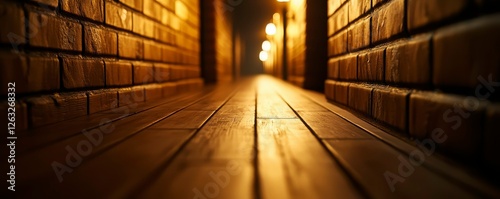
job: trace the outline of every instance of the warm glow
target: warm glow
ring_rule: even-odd
[[[276,34],[277,29],[275,24],[271,23],[269,23],[268,25],[267,23],[266,29],[266,31],[265,29],[267,35],[272,35]]]
[[[274,21],[280,21],[280,14],[278,13],[274,13],[273,18]]]
[[[270,51],[271,49],[271,42],[267,40],[262,43],[262,47],[263,51]]]
[[[262,61],[267,61],[269,56],[267,52],[265,51],[261,51],[259,55],[259,59]]]
[[[276,0],[279,2],[289,2],[291,0]]]

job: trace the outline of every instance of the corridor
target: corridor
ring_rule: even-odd
[[[0,0],[0,113],[8,116],[1,123],[4,129],[2,156],[3,187],[0,198],[101,199],[137,198],[182,199],[234,199],[427,198],[500,198],[500,1],[496,0]]]
[[[341,108],[328,103],[320,93],[302,90],[269,76],[259,76],[246,79],[232,86],[215,86],[170,99],[144,104],[136,104],[55,125],[46,126],[18,139],[22,141],[17,152],[22,156],[18,159],[19,181],[20,198],[147,198],[270,198],[426,198],[452,197],[457,198],[490,198],[498,196],[498,190],[479,179],[471,176],[462,168],[444,161],[434,154],[414,156],[415,151],[420,151],[417,147],[402,141],[373,126]],[[99,126],[103,118],[110,123]]]

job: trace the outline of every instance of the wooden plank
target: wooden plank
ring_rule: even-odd
[[[151,182],[139,190],[139,193],[129,196],[131,198],[143,198],[147,199],[160,198],[195,198],[240,199],[251,199],[255,198],[253,176],[254,178],[254,169],[252,164],[244,161],[232,160],[220,160],[209,163],[199,164],[185,164],[181,162],[177,162],[171,165],[158,175],[158,179]]]
[[[323,139],[373,139],[374,137],[369,134],[356,126],[348,122],[331,112],[307,112],[299,111],[298,113],[301,118],[308,124],[319,137]]]
[[[277,92],[292,109],[296,111],[312,111],[316,112],[321,111],[328,111],[327,109],[311,100],[306,98],[295,92],[291,91],[285,86],[281,85],[280,87],[281,88],[276,90]]]
[[[164,164],[194,132],[193,130],[160,130],[148,129],[139,133],[131,139],[126,140],[118,145],[73,169],[72,173],[66,173],[62,176],[63,181],[59,182],[58,178],[54,175],[48,176],[48,178],[37,179],[28,183],[21,183],[19,196],[23,196],[27,197],[36,192],[38,197],[47,198],[56,195],[61,198],[123,198],[127,196],[136,188],[149,179],[152,174]],[[52,189],[49,187],[57,187],[57,189]]]
[[[326,140],[325,143],[328,144],[331,151],[350,173],[364,188],[368,193],[370,198],[472,198],[480,198],[465,190],[461,187],[422,166],[413,166],[409,160],[409,156],[401,154],[394,149],[379,141],[375,140]],[[384,175],[393,176],[386,172],[390,172],[400,177],[405,182],[399,182],[394,185],[394,193],[391,189]],[[403,164],[410,164],[412,169],[403,168]],[[401,170],[406,173],[400,173],[398,168],[402,168]],[[395,178],[390,177],[391,181]],[[400,157],[405,160],[399,160]]]
[[[258,166],[261,195],[263,199],[286,198],[358,198],[362,197],[349,179],[320,143],[299,119],[258,119],[257,129],[258,133]]]
[[[264,119],[288,119],[286,118],[292,119],[297,118],[296,114],[291,109],[277,94],[273,93],[259,93],[258,95],[257,106],[257,118]]]
[[[183,110],[177,113],[176,113],[172,116],[165,119],[152,126],[151,128],[158,129],[197,129],[201,127],[210,117],[214,112],[215,111],[197,111]]]

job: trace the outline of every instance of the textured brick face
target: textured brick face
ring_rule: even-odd
[[[385,72],[386,81],[397,83],[420,84],[430,84],[430,52],[430,37],[425,36],[397,46],[387,48],[386,60],[387,66]]]
[[[434,23],[439,22],[458,14],[463,11],[466,7],[468,2],[467,0],[408,0],[408,29],[413,30]]]
[[[104,2],[101,0],[63,0],[62,2],[61,0],[62,9],[67,12],[91,19],[97,21],[102,22],[104,19]]]
[[[65,88],[71,89],[75,88],[94,87],[104,86],[104,66],[103,61],[97,60],[82,60],[75,58],[63,58],[63,84]]]
[[[403,32],[405,27],[404,26],[405,10],[404,8],[405,4],[405,0],[393,0],[385,7],[377,11],[373,14],[372,29],[372,41],[377,42],[388,39],[398,34]]]
[[[31,12],[29,14],[29,18],[31,25],[29,29],[30,44],[34,46],[48,48],[53,48],[63,50],[82,51],[82,27],[79,23],[48,15]]]
[[[85,27],[84,30],[85,52],[94,54],[117,55],[117,36],[116,32],[103,29],[96,27]]]
[[[13,42],[16,44],[20,44],[25,43],[25,27],[24,29],[25,21],[24,12],[21,7],[13,3],[7,2],[3,2],[0,5],[0,21],[2,21],[2,26],[6,27],[10,27],[9,29],[5,28],[0,28],[0,42],[5,43],[9,43]]]
[[[366,19],[364,19],[359,23],[355,25],[354,25],[349,29],[348,36],[348,47],[350,52],[357,50],[361,48],[368,47],[370,44],[370,18]]]
[[[115,26],[115,27],[127,30],[132,30],[132,23],[133,25],[132,16],[132,12],[125,8],[120,7],[112,3],[106,3],[106,17],[107,15],[105,22],[110,25]]]
[[[106,85],[109,86],[116,86],[131,85],[132,83],[132,67],[131,63],[127,62],[115,62],[107,61],[105,62],[106,74]]]
[[[385,76],[384,72],[385,54],[385,49],[376,49],[367,53],[361,54],[360,54],[358,58],[358,79],[362,81],[370,81],[374,82],[379,81],[383,81]]]

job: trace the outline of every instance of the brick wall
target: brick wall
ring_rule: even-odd
[[[0,18],[2,25],[0,32],[0,72],[2,88],[1,95],[7,95],[6,82],[16,82],[16,97],[18,101],[17,117],[18,129],[40,126],[113,108],[156,99],[172,97],[178,92],[201,86],[199,46],[199,0],[39,0],[25,1],[3,0],[0,5]]]
[[[291,83],[307,89],[319,90],[323,90],[324,82],[326,78],[326,68],[322,66],[327,65],[327,58],[326,54],[327,48],[327,35],[320,33],[325,33],[327,20],[325,16],[327,12],[327,1],[298,0],[290,1],[289,9],[287,16],[287,28],[288,66],[288,78]]]
[[[215,81],[226,82],[232,80],[234,71],[233,66],[235,64],[233,58],[235,56],[234,52],[233,31],[231,16],[232,13],[227,0],[215,0],[211,1],[202,1],[202,33],[203,31],[202,40],[202,70],[203,76],[207,82],[217,82]]]
[[[500,160],[493,151],[500,151],[500,138],[494,132],[498,132],[500,84],[500,80],[500,18],[498,1],[490,0],[475,1],[471,0],[328,0],[328,26],[329,44],[328,79],[325,84],[325,92],[329,100],[344,105],[373,118],[379,122],[409,137],[421,139],[430,138],[435,131],[444,131],[448,139],[439,146],[439,150],[465,160],[473,160],[494,167],[500,166]]]

